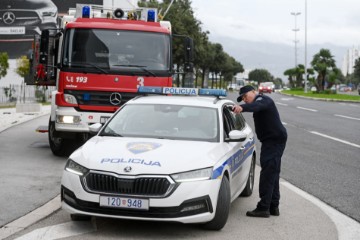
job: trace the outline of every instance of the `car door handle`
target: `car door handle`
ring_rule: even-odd
[[[245,148],[245,146],[241,146],[240,149],[240,150],[244,150]]]

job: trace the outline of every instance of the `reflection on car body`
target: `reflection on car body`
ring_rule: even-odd
[[[0,41],[33,40],[33,34],[40,34],[43,29],[56,28],[57,26],[57,8],[55,4],[50,0],[0,0]]]

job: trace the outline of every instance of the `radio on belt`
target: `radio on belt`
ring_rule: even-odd
[[[224,97],[228,96],[226,90],[222,89],[207,89],[187,88],[167,87],[158,87],[140,86],[138,89],[138,93],[155,94],[159,94],[168,95],[168,94],[172,95],[176,95],[197,96],[209,96]]]

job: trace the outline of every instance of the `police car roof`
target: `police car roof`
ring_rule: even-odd
[[[217,108],[221,107],[224,103],[233,103],[233,102],[227,99],[223,98],[217,99],[216,97],[200,96],[175,96],[155,95],[151,95],[149,96],[145,96],[133,99],[127,102],[127,104],[159,104],[182,105],[191,106],[204,107]]]

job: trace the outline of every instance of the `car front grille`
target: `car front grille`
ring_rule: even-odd
[[[4,26],[8,27],[17,26],[24,26],[37,25],[41,24],[41,20],[36,12],[31,11],[13,10],[0,10],[0,26],[4,27]],[[10,14],[16,18],[12,21],[5,19],[4,20],[5,13],[12,13]]]
[[[158,197],[166,195],[170,190],[171,184],[167,178],[163,177],[150,177],[128,178],[122,178],[111,175],[98,173],[90,173],[85,176],[85,184],[87,189],[91,192],[110,194],[120,194],[142,196],[158,196]]]

